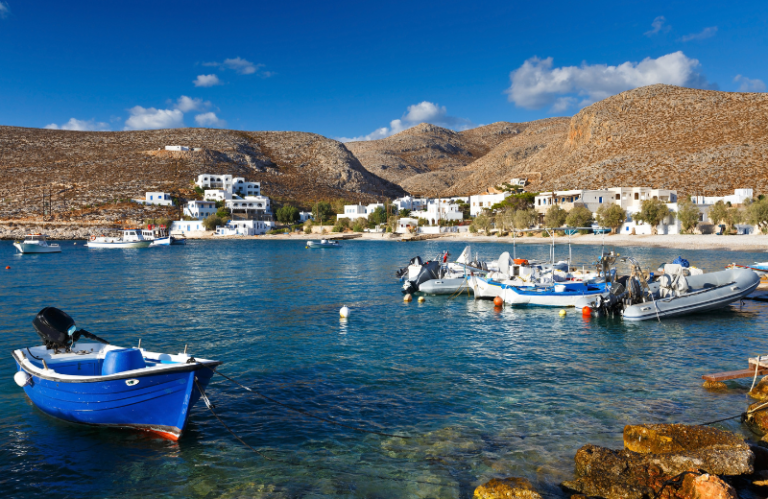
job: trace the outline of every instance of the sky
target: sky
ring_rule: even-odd
[[[140,0],[84,1],[0,0],[0,125],[110,131],[186,127],[213,127],[243,130],[292,130],[316,133],[340,140],[367,140],[385,137],[424,122],[459,130],[499,121],[522,122],[556,116],[571,116],[589,104],[631,88],[657,83],[730,91],[765,92],[768,81],[768,2],[677,1],[651,2],[410,1],[354,2]]]

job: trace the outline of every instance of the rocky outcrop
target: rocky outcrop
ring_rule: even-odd
[[[534,490],[532,484],[525,478],[510,477],[499,479],[495,478],[484,484],[477,487],[474,492],[473,499],[541,499],[541,495]]]
[[[768,401],[760,401],[749,406],[747,410],[742,416],[742,421],[750,430],[758,435],[764,436],[768,434]]]
[[[562,483],[564,487],[584,495],[607,498],[642,499],[655,497],[665,489],[668,497],[697,497],[690,491],[720,490],[727,498],[730,486],[719,479],[695,478],[705,475],[741,475],[753,473],[755,456],[749,446],[738,436],[708,427],[676,425],[638,425],[625,428],[624,437],[627,449],[614,450],[592,445],[581,447],[575,457],[575,479]],[[685,489],[688,476],[693,477],[687,493]]]
[[[748,395],[753,398],[762,401],[768,401],[768,377],[763,377],[748,393]]]

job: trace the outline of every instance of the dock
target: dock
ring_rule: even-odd
[[[748,360],[749,367],[745,369],[708,374],[701,376],[705,381],[720,382],[735,379],[754,377],[757,370],[757,375],[764,375],[768,374],[768,356],[760,356],[762,357],[750,358]]]

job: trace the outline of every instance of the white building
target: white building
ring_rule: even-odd
[[[410,210],[422,210],[426,207],[428,200],[425,198],[415,198],[411,196],[406,196],[394,199],[392,204],[397,207],[398,211],[401,211],[405,209]]]
[[[145,199],[133,199],[134,202],[145,205],[151,205],[170,206],[174,205],[170,193],[158,192],[147,192],[145,195]]]
[[[426,210],[412,211],[409,215],[410,218],[423,218],[427,220],[430,225],[438,225],[441,220],[446,221],[459,221],[463,220],[463,213],[460,209],[458,203],[445,203],[433,202],[428,204]]]
[[[246,182],[244,178],[236,177],[232,179],[232,191],[237,193],[243,196],[261,196],[260,182]]]
[[[398,224],[396,228],[396,233],[401,233],[416,232],[418,229],[418,219],[409,217],[403,217],[398,220]]]
[[[734,195],[719,197],[691,196],[691,201],[698,205],[714,205],[719,201],[723,201],[723,203],[731,202],[731,205],[743,204],[748,199],[753,199],[753,189],[734,189]]]
[[[344,205],[344,214],[337,214],[337,220],[347,218],[351,220],[355,220],[358,218],[367,218],[367,208],[364,206],[359,204],[357,205]]]
[[[231,220],[224,226],[217,227],[215,234],[217,236],[250,236],[267,234],[266,232],[273,229],[275,225],[273,221],[243,220]]]
[[[211,215],[216,213],[217,209],[214,202],[208,201],[193,200],[188,202],[183,211],[184,215],[195,218],[199,220],[202,220]]]
[[[525,187],[527,184],[527,178],[512,178],[509,183],[513,186],[521,187]]]
[[[212,201],[222,201],[229,200],[233,199],[233,195],[230,191],[219,189],[210,189],[204,191],[204,199]]]
[[[170,232],[173,233],[180,233],[184,235],[191,233],[201,233],[206,231],[201,220],[196,221],[175,221],[171,223]]]
[[[254,215],[263,217],[271,213],[270,198],[261,196],[247,196],[244,198],[236,198],[225,201],[225,206],[229,209],[231,213],[240,213],[248,215]]]
[[[191,149],[190,148],[186,146],[176,145],[172,145],[168,146],[165,146],[165,150],[168,151],[187,152]]]
[[[306,222],[308,220],[313,220],[313,216],[312,212],[299,211],[299,215],[300,217],[299,222],[302,223]]]
[[[481,213],[484,210],[489,210],[495,204],[502,202],[507,197],[513,193],[507,192],[502,192],[504,193],[492,194],[475,195],[469,197],[470,211],[470,215],[474,217]]]

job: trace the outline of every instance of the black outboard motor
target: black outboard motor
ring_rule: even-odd
[[[440,278],[441,274],[441,263],[436,261],[432,261],[422,264],[419,272],[415,279],[406,281],[402,290],[405,294],[417,292],[420,284],[427,281]],[[421,259],[417,257],[411,260],[411,265],[417,265],[421,264]],[[415,263],[416,260],[419,263]]]
[[[109,342],[98,337],[85,330],[77,329],[75,322],[68,314],[54,307],[46,307],[40,311],[32,322],[36,331],[41,338],[47,349],[51,349],[56,350],[60,349],[69,350],[82,336],[105,344],[109,344]]]

